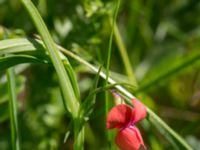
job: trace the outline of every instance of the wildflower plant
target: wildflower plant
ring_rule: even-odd
[[[139,101],[135,99],[132,99],[133,106],[134,108],[131,107],[125,104],[119,104],[112,108],[108,114],[107,120],[106,123],[106,128],[109,129],[117,128],[119,130],[116,136],[115,143],[123,150],[138,150],[141,148],[145,148],[145,144],[144,144],[142,136],[139,130],[135,125],[136,123],[140,121],[146,117],[146,109],[144,105]]]
[[[191,150],[199,146],[195,134],[190,138],[184,138],[191,134],[190,127],[198,127],[199,121],[194,112],[190,112],[192,118],[183,117],[185,127],[182,131],[172,124],[168,125],[165,121],[165,113],[160,114],[158,108],[162,109],[157,101],[155,93],[163,99],[162,104],[168,103],[185,108],[189,107],[185,97],[192,97],[193,103],[197,107],[198,92],[193,98],[191,92],[198,86],[198,82],[191,88],[187,85],[181,94],[178,87],[183,83],[190,83],[190,79],[175,78],[182,73],[187,76],[189,72],[192,77],[191,85],[199,78],[195,67],[199,65],[200,53],[192,49],[199,49],[198,45],[191,43],[199,38],[196,31],[184,33],[178,30],[172,18],[181,19],[178,12],[171,12],[177,10],[181,2],[176,4],[172,7],[172,2],[166,2],[171,4],[171,8],[158,9],[159,2],[150,1],[146,2],[138,1],[105,1],[101,0],[67,1],[53,1],[43,0],[33,1],[29,0],[7,1],[1,1],[6,9],[0,9],[1,16],[0,20],[6,25],[0,24],[0,135],[0,149],[12,149],[16,150],[25,149],[72,149],[76,150],[91,149],[106,149],[113,150],[118,148],[122,150],[159,149],[170,149]],[[123,103],[114,105],[109,91],[114,91],[125,99]],[[175,15],[167,18],[157,16],[157,11],[163,11],[159,14],[167,14],[166,9]],[[190,3],[187,8],[185,1],[181,11],[191,8],[198,2]],[[143,127],[143,133],[139,131],[138,124]],[[116,129],[115,137],[109,130]],[[186,119],[194,122],[193,124],[185,123]],[[174,111],[175,119],[181,119]],[[18,16],[8,11],[19,12]],[[168,85],[160,88],[159,83]],[[172,75],[174,82],[168,82]],[[10,26],[13,22],[13,26],[7,28],[2,26]],[[168,45],[173,38],[174,43]],[[189,112],[183,110],[183,115]],[[118,21],[118,13],[121,16]],[[6,16],[5,21],[1,19]],[[188,12],[186,17],[192,12]],[[18,30],[19,25],[22,30]],[[188,46],[183,48],[183,44]]]

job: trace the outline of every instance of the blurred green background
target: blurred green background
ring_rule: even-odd
[[[160,1],[152,0],[121,0],[121,5],[118,15],[117,24],[129,57],[131,65],[136,77],[138,84],[138,88],[132,93],[140,97],[145,104],[151,108],[176,131],[184,137],[194,149],[199,150],[200,146],[200,54],[200,1],[196,0],[164,0]],[[64,143],[64,138],[69,126],[70,120],[64,109],[56,75],[52,65],[21,65],[17,66],[16,70],[19,74],[17,78],[18,104],[18,112],[21,148],[25,150],[36,150],[72,149],[72,137]],[[111,26],[110,20],[113,15],[117,1],[105,0],[33,0],[44,20],[52,36],[56,42],[66,48],[71,50],[89,62],[95,64],[104,64],[106,60]],[[7,28],[7,33],[10,38],[23,37],[28,37],[32,38],[37,32],[27,12],[20,3],[20,0],[0,0],[0,39],[3,40],[3,28]],[[105,150],[107,145],[105,127],[104,98],[104,94],[98,94],[95,109],[86,127],[86,137],[85,146],[87,150],[99,149]],[[7,150],[11,149],[11,143],[7,88],[5,77],[5,70],[0,70],[0,150]],[[148,148],[154,150],[173,149],[172,145],[154,128],[144,121],[144,125],[141,129],[144,140]],[[111,63],[111,75],[118,81],[128,81],[124,64],[116,40],[114,40],[113,45]],[[85,67],[70,59],[72,65],[76,72],[82,98],[86,95],[93,82],[94,77]]]

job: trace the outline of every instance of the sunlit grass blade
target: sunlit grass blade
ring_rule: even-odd
[[[35,25],[43,40],[47,51],[48,51],[49,55],[57,73],[60,83],[61,89],[63,93],[64,98],[67,105],[68,110],[74,118],[76,118],[78,114],[79,105],[78,100],[77,100],[71,84],[70,81],[69,77],[66,72],[63,64],[59,55],[59,52],[57,48],[54,43],[53,39],[51,38],[50,34],[41,17],[38,11],[31,1],[29,0],[21,0],[23,4],[29,13]]]
[[[44,44],[42,44],[33,39],[27,38],[17,38],[15,39],[8,39],[0,41],[0,47],[1,47],[0,51],[0,55],[3,55],[11,53],[27,53],[31,54],[30,53],[38,56],[45,57],[43,56],[47,57],[44,55],[46,51],[44,47]]]
[[[19,132],[18,127],[17,110],[17,105],[16,86],[15,77],[14,68],[10,68],[8,69],[7,70],[8,87],[9,99],[9,104],[10,118],[11,130],[12,146],[13,150],[18,150],[20,149],[19,140]]]

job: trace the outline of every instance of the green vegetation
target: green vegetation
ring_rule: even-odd
[[[41,150],[73,149],[78,150],[108,149],[113,150],[117,149],[114,139],[116,131],[107,131],[105,127],[107,112],[116,104],[117,98],[111,95],[113,91],[118,93],[127,104],[131,105],[130,100],[135,97],[142,101],[147,108],[148,116],[139,125],[146,147],[153,150],[172,149],[189,150],[193,149],[198,150],[200,146],[199,128],[200,122],[199,109],[200,105],[199,96],[200,84],[199,80],[200,54],[200,47],[199,43],[200,37],[200,21],[197,16],[200,11],[200,1],[150,1],[128,0],[124,1],[85,0],[81,1],[65,0],[34,0],[0,0],[0,149],[5,150],[11,149],[16,150],[36,149]]]

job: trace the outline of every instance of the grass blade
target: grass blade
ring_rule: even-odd
[[[119,11],[120,4],[120,0],[118,0],[116,8],[114,14],[112,23],[112,27],[110,35],[109,42],[107,57],[106,66],[106,74],[105,85],[103,86],[107,86],[108,82],[109,74],[110,60],[111,58],[112,46],[114,31],[114,24],[116,23],[118,11]],[[106,118],[109,110],[109,99],[107,91],[105,94],[105,110]],[[109,148],[112,149],[112,137],[111,132],[107,132],[108,144]]]
[[[19,132],[18,128],[17,111],[17,103],[16,92],[16,88],[15,77],[14,70],[13,68],[9,68],[7,71],[8,86],[9,100],[9,104],[10,118],[11,128],[12,146],[13,150],[18,150],[20,149],[19,142]]]
[[[63,64],[59,55],[59,52],[57,48],[54,43],[53,39],[51,38],[50,34],[41,17],[38,11],[31,1],[29,0],[21,0],[21,1],[29,13],[35,25],[43,40],[50,57],[53,64],[57,73],[60,83],[61,89],[63,93],[64,98],[66,102],[68,110],[71,114],[73,118],[76,118],[78,114],[79,104],[77,100],[70,81],[69,77],[66,72]]]
[[[15,65],[25,63],[46,63],[47,61],[40,59],[34,56],[28,55],[15,55],[11,56],[7,56],[0,58],[0,70],[3,70]]]
[[[64,104],[72,116],[72,117],[74,121],[74,149],[77,150],[83,149],[84,137],[84,128],[80,131],[82,132],[77,132],[79,127],[79,121],[78,114],[80,105],[78,100],[77,97],[78,97],[74,91],[76,88],[73,88],[71,83],[70,78],[67,73],[60,57],[59,51],[58,50],[52,38],[51,37],[49,32],[47,28],[38,11],[34,5],[30,0],[21,0],[23,4],[29,13],[41,37],[49,54],[51,60],[57,73],[59,80],[62,92],[64,99]]]

